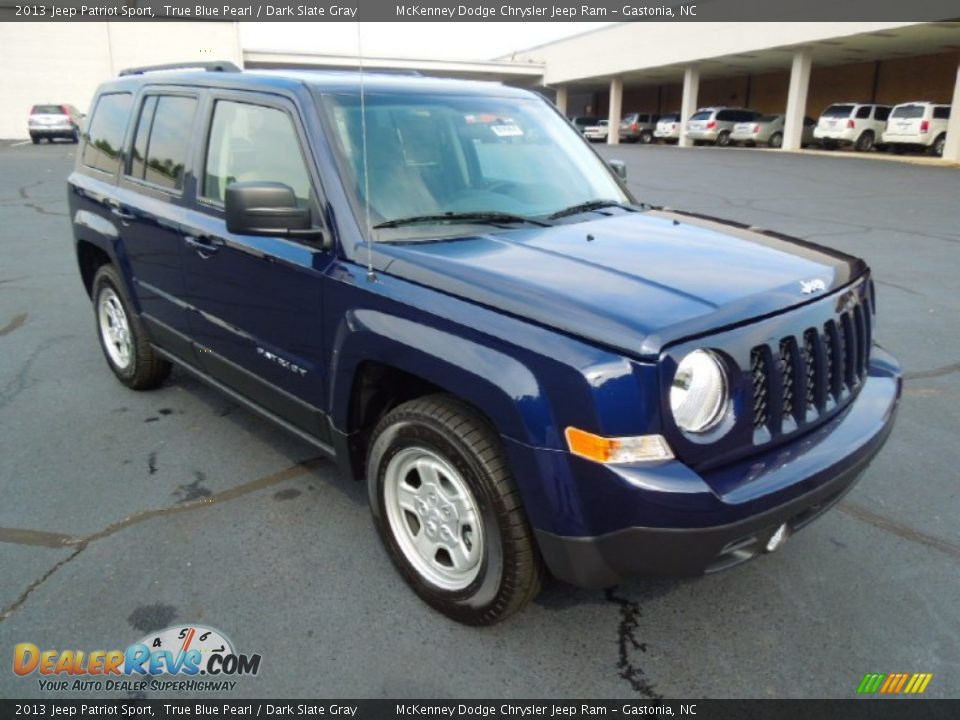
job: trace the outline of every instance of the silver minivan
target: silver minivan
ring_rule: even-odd
[[[757,119],[761,114],[753,110],[741,108],[713,107],[711,108],[702,108],[689,118],[687,123],[685,136],[696,144],[710,143],[719,146],[728,146],[730,142],[730,137],[736,123],[751,122]]]

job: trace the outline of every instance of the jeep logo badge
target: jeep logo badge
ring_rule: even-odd
[[[801,290],[802,294],[810,294],[826,291],[826,285],[824,281],[820,279],[814,279],[809,281],[800,281]]]

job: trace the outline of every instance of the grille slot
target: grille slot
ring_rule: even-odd
[[[818,361],[817,331],[812,328],[804,331],[803,357],[805,372],[805,408],[808,412],[817,409],[817,388],[818,376],[823,372]]]
[[[771,435],[757,436],[755,442],[763,442],[780,433],[787,433],[814,422],[825,413],[848,399],[865,379],[869,362],[873,320],[869,297],[865,297],[862,303],[854,296],[836,315],[819,326],[809,328],[770,344],[759,345],[751,349],[752,406],[754,431],[766,429]]]
[[[785,338],[780,342],[779,351],[779,363],[782,389],[781,394],[781,410],[782,418],[786,419],[794,416],[796,404],[798,400],[797,393],[795,367],[795,360],[796,344],[793,338]]]
[[[755,347],[751,353],[751,368],[753,388],[753,423],[754,429],[759,429],[767,425],[769,418],[769,376],[767,352],[765,347]]]

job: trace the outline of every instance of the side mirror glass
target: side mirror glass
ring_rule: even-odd
[[[225,194],[225,208],[227,229],[230,233],[251,235],[289,237],[308,239],[322,238],[322,231],[311,227],[311,215],[309,209],[298,205],[294,191],[286,184],[275,182],[234,182],[227,186]]]
[[[612,159],[608,161],[609,165],[620,178],[625,181],[627,178],[627,169],[625,163],[621,160],[616,159]]]

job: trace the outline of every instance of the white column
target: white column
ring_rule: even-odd
[[[782,146],[782,150],[799,150],[801,146],[803,123],[806,108],[812,60],[810,49],[801,49],[794,54],[792,64],[785,116],[784,134]]]
[[[619,144],[619,127],[622,114],[622,99],[623,87],[622,78],[615,77],[610,80],[609,99],[608,132],[607,144],[611,145],[615,145]]]
[[[568,92],[566,86],[558,86],[556,89],[556,105],[559,111],[566,117],[568,111],[567,107],[568,103]]]
[[[690,66],[685,69],[681,106],[680,129],[680,136],[677,144],[682,147],[687,147],[692,145],[692,141],[686,138],[686,125],[691,115],[695,113],[697,108],[699,85],[699,69],[694,66]]]
[[[960,67],[958,67],[956,83],[955,84],[952,103],[951,114],[948,124],[946,143],[942,158],[956,162],[960,162]]]

